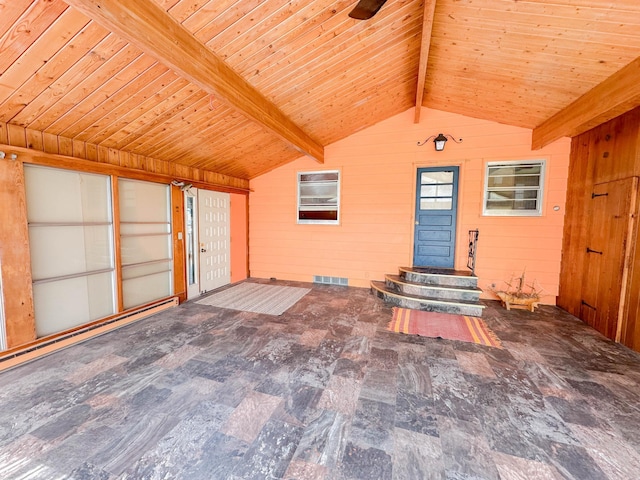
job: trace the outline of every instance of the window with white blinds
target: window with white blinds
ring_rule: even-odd
[[[316,172],[298,172],[298,223],[312,223],[339,224],[340,176],[339,171],[320,171]]]
[[[500,216],[542,216],[542,206],[545,164],[545,160],[527,161],[493,162],[487,163],[486,170],[483,215]]]
[[[52,334],[116,313],[116,306],[111,183],[109,176],[71,171],[39,166],[25,165],[25,185],[31,259],[36,330],[38,338]]]
[[[125,309],[154,301],[172,294],[173,269],[171,235],[170,202],[170,189],[168,185],[127,179],[119,179],[118,184],[120,215],[120,237],[122,276],[123,304]]]

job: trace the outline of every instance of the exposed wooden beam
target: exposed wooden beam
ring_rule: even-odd
[[[433,24],[436,0],[424,0],[424,7],[422,30],[419,65],[417,87],[414,123],[418,124],[420,120],[421,109],[422,105],[426,81],[426,76]]]
[[[205,45],[195,37],[154,1],[146,0],[65,0],[68,4],[77,9],[107,29],[121,36],[133,44],[205,91],[216,96],[277,135],[303,153],[312,157],[322,163],[324,159],[324,147],[305,132]]]
[[[630,63],[587,92],[563,109],[555,114],[533,130],[532,137],[532,149],[537,150],[564,136],[574,137],[614,118],[640,105],[640,56]]]

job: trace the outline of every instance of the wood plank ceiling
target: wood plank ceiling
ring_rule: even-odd
[[[147,53],[61,0],[0,0],[0,122],[63,137],[249,180],[300,156],[300,151],[283,138],[173,70],[156,55]],[[421,0],[389,0],[372,20],[360,21],[347,17],[356,0],[155,0],[159,6],[213,52],[314,141],[324,146],[414,106],[419,68],[424,6]],[[630,0],[437,0],[433,20],[426,73],[423,106],[533,129],[640,56],[640,1]],[[73,3],[101,3],[97,0],[69,1]]]

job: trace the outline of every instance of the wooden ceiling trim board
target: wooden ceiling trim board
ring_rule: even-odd
[[[185,131],[180,129],[180,125],[172,127],[168,122],[177,115],[184,113],[185,109],[200,101],[206,101],[207,97],[206,93],[198,89],[189,93],[194,86],[190,85],[178,93],[179,97],[179,101],[171,106],[168,104],[165,110],[150,118],[148,125],[140,126],[136,125],[137,129],[132,128],[128,128],[122,133],[127,135],[120,139],[114,138],[104,142],[103,143],[138,152],[147,154],[160,142],[168,138],[174,139],[174,141],[185,136]],[[197,152],[192,152],[191,155],[197,154]]]
[[[116,134],[132,122],[148,111],[153,109],[158,103],[160,98],[168,96],[180,89],[187,81],[180,78],[171,70],[165,68],[165,72],[153,79],[143,87],[130,96],[128,100],[112,110],[100,120],[101,128],[92,135],[87,141],[99,144]]]
[[[167,135],[166,122],[177,115],[181,114],[185,108],[202,99],[208,97],[207,93],[190,83],[186,87],[170,97],[163,103],[162,109],[154,111],[155,117],[139,128],[139,130],[131,133],[121,141],[117,142],[118,148],[128,150],[139,152],[148,141],[148,137],[152,135]]]
[[[209,155],[215,153],[215,158],[223,158],[231,154],[231,150],[243,148],[245,143],[243,136],[250,137],[255,136],[255,132],[264,132],[266,135],[266,131],[256,124],[248,123],[247,119],[225,106],[223,109],[218,109],[215,116],[208,118],[202,117],[192,124],[193,128],[197,133],[193,136],[173,135],[172,142],[167,146],[168,153],[171,153],[171,149],[182,149],[186,144],[193,143],[194,148],[203,141],[210,145],[212,150],[206,153]],[[224,148],[224,142],[229,138],[238,139],[238,145],[233,145],[228,148]],[[189,158],[184,160],[191,161]]]
[[[571,43],[553,42],[552,47],[545,43],[541,43],[532,35],[518,34],[518,42],[500,43],[500,39],[489,37],[481,32],[473,34],[477,39],[470,43],[467,38],[457,37],[450,34],[442,35],[434,31],[431,42],[437,44],[431,48],[431,52],[449,56],[451,60],[455,60],[454,55],[460,54],[458,61],[463,61],[463,51],[473,59],[505,65],[509,65],[509,59],[503,57],[508,56],[519,59],[521,64],[524,57],[532,67],[545,68],[549,63],[540,63],[541,60],[569,65],[582,65],[589,66],[593,69],[606,69],[611,62],[624,62],[624,59],[634,59],[640,45],[640,39],[636,45],[630,44],[614,48],[603,44],[586,44],[581,46],[582,55],[576,55],[575,45]],[[604,63],[600,63],[599,59],[606,59]]]
[[[185,21],[194,15],[194,14],[207,6],[215,6],[217,4],[222,7],[222,1],[216,0],[184,0],[180,1],[170,8],[166,10],[179,22],[184,24]],[[227,0],[227,3],[234,1],[232,0]]]
[[[46,92],[50,92],[52,83],[56,82],[68,72],[71,68],[91,51],[94,46],[105,38],[109,33],[95,23],[91,22],[73,38],[36,72],[17,90],[4,102],[0,106],[0,121],[12,121],[36,99]]]
[[[353,0],[342,0],[328,6],[320,2],[308,2],[307,6],[299,11],[297,15],[293,15],[274,27],[257,41],[247,42],[229,58],[229,62],[233,61],[234,68],[238,71],[245,71],[259,61],[278,51],[281,45],[291,44],[307,32],[316,29],[330,18],[340,16],[341,12],[353,7]],[[300,14],[305,19],[301,22],[299,18]]]
[[[457,5],[460,13],[468,12],[462,17],[473,16],[488,11],[496,11],[505,12],[522,19],[533,18],[536,22],[539,16],[557,17],[573,19],[582,19],[586,21],[609,21],[613,18],[640,13],[639,4],[634,0],[604,1],[599,1],[598,4],[589,5],[587,0],[578,0],[576,4],[568,1],[559,2],[555,0],[535,0],[531,1],[523,0],[516,2],[508,0],[474,0],[474,2],[466,2],[462,3],[449,1],[445,3],[450,8]]]
[[[63,14],[68,7],[65,3],[60,0],[55,0],[52,2],[41,1],[37,2],[32,2],[31,7],[18,19],[13,23],[12,28],[7,29],[5,33],[0,39],[0,45],[2,45],[2,55],[0,58],[0,74],[4,74],[9,67],[35,42],[39,39],[42,34]]]
[[[130,82],[157,63],[153,57],[141,53],[136,59],[131,62],[114,76],[101,85],[99,89],[94,90],[49,126],[45,131],[72,138],[84,129],[83,125],[87,123],[83,120],[104,102],[121,90],[122,87]]]
[[[547,96],[569,96],[575,98],[576,89],[584,91],[604,80],[613,73],[626,65],[629,61],[623,63],[616,69],[606,71],[595,74],[577,75],[573,78],[558,75],[554,76],[536,72],[516,66],[512,70],[497,64],[476,64],[471,62],[464,64],[457,61],[452,61],[445,66],[446,59],[439,56],[430,59],[433,64],[440,66],[439,72],[432,77],[437,78],[443,78],[449,75],[467,76],[467,79],[461,78],[456,79],[462,84],[472,84],[484,79],[490,79],[494,82],[505,82],[517,89],[537,87],[544,84]],[[563,101],[563,98],[558,98],[558,101]],[[559,69],[554,71],[558,73]]]
[[[235,15],[239,12],[234,11],[233,6],[235,0],[225,0],[223,3],[217,0],[213,0],[183,21],[176,19],[178,21],[199,40],[205,44],[221,30],[228,26],[224,19],[230,16],[233,18],[228,21],[229,25],[237,20]],[[241,8],[242,11],[248,7],[249,12],[255,5],[243,4]]]
[[[143,148],[153,156],[157,156],[158,152],[164,150],[168,147],[185,138],[183,132],[187,129],[192,132],[192,137],[197,137],[200,133],[198,126],[198,120],[207,121],[201,118],[202,111],[209,111],[209,95],[202,91],[203,96],[195,96],[194,101],[189,107],[178,112],[172,117],[163,122],[161,130],[157,130],[157,134],[152,137],[145,135],[149,140],[139,148]]]
[[[371,41],[377,47],[368,49],[367,54],[371,56],[367,61],[358,63],[358,57],[363,53],[357,50],[345,49],[345,56],[341,59],[341,63],[330,66],[309,66],[304,77],[293,83],[283,81],[281,85],[268,93],[278,99],[285,111],[289,113],[289,103],[292,98],[299,97],[296,92],[303,91],[321,91],[328,86],[325,82],[322,87],[316,87],[317,78],[327,75],[333,78],[341,78],[341,83],[348,82],[352,75],[356,78],[360,69],[369,67],[369,71],[375,71],[377,56],[389,54],[395,50],[396,45],[388,45],[381,39]],[[401,45],[396,47],[401,51],[402,60],[406,61],[411,56],[406,56],[406,47]],[[415,79],[415,63],[407,67],[412,69]],[[419,27],[415,28],[415,35],[419,34]],[[348,68],[348,65],[359,65],[356,67]],[[415,89],[415,84],[412,80],[412,89]],[[415,101],[415,95],[411,94],[412,100]],[[418,52],[416,48],[416,61]],[[367,93],[363,88],[362,93]],[[372,95],[377,94],[373,90]],[[392,39],[388,41],[394,43]],[[336,91],[335,87],[331,90]],[[387,73],[385,68],[385,77]]]
[[[191,25],[198,25],[196,37],[205,44],[214,37],[232,26],[236,22],[243,17],[250,14],[261,2],[261,0],[244,0],[240,2],[226,2],[219,6],[215,3],[215,17],[213,18],[202,15],[195,14],[186,21],[184,26],[187,28]],[[195,22],[200,17],[205,20],[204,25]]]
[[[558,112],[533,130],[532,137],[532,149],[537,150],[560,138],[567,136],[574,137],[614,118],[640,105],[640,56],[626,66]]]
[[[45,134],[2,122],[0,122],[0,132],[10,130],[12,134],[7,136],[0,135],[4,143],[0,145],[1,149],[19,154],[20,160],[28,162],[32,159],[38,159],[36,163],[59,167],[81,169],[91,171],[97,171],[107,168],[111,173],[131,178],[149,179],[153,178],[157,181],[164,181],[168,182],[173,179],[161,174],[161,170],[166,170],[164,161],[148,157],[140,159],[137,168],[141,172],[136,172],[118,165],[104,165],[88,159],[77,156],[73,157],[57,153],[57,145],[70,140],[52,135],[47,135],[54,151],[48,152],[41,150],[27,149],[27,132],[31,136],[39,134],[45,137]],[[239,193],[246,193],[249,188],[249,182],[245,179],[199,169],[191,169],[194,174],[194,178],[183,178],[179,180],[197,181],[206,176],[217,179],[213,182],[208,187],[214,186],[231,189]],[[37,145],[44,149],[45,140],[40,140]],[[130,159],[133,155],[126,153],[121,157]],[[90,147],[96,148],[95,145],[85,144],[85,148]],[[121,152],[115,151],[118,156]],[[70,143],[75,147],[76,143]]]
[[[10,30],[11,26],[18,22],[18,19],[22,17],[28,9],[35,7],[34,2],[30,0],[15,0],[10,2],[3,2],[1,9],[0,22],[0,32],[7,32]],[[4,36],[0,36],[0,42],[4,41]]]
[[[230,159],[239,152],[251,153],[250,151],[260,150],[262,145],[269,139],[268,132],[258,126],[249,125],[242,119],[226,117],[222,126],[215,125],[197,128],[198,134],[191,137],[185,137],[170,144],[166,144],[166,149],[162,154],[176,156],[180,151],[196,149],[205,142],[214,146],[214,150],[205,152],[203,157],[208,163],[213,157],[216,161]],[[263,155],[256,156],[258,161],[263,162]],[[232,125],[231,130],[223,127],[228,124]],[[197,164],[200,159],[188,160],[190,164],[194,160]],[[292,149],[299,156],[299,152]]]
[[[516,36],[529,34],[537,39],[537,43],[545,44],[545,41],[556,41],[560,43],[567,43],[581,41],[587,44],[592,43],[611,42],[615,45],[625,47],[630,39],[637,39],[632,35],[634,24],[629,28],[622,27],[618,32],[612,28],[612,32],[600,32],[596,30],[589,30],[588,22],[584,24],[584,29],[570,29],[559,26],[546,25],[534,34],[530,33],[538,25],[534,24],[522,23],[514,21],[513,15],[506,15],[505,20],[499,21],[494,18],[470,17],[466,18],[460,29],[460,33],[470,31],[493,33],[500,36],[501,40],[506,43]],[[509,30],[505,32],[505,23],[509,23]]]
[[[239,59],[237,52],[246,45],[256,44],[261,45],[259,41],[275,27],[280,25],[288,19],[296,18],[296,15],[300,14],[305,15],[304,10],[309,4],[308,0],[291,0],[278,3],[274,1],[268,2],[264,2],[249,15],[245,16],[235,24],[233,29],[229,28],[224,34],[216,35],[216,40],[218,44],[223,43],[224,49],[216,50],[229,64],[229,57],[234,56]]]
[[[46,62],[37,70],[17,89],[6,99],[0,103],[0,121],[9,121],[19,113],[35,98],[48,88],[50,84],[61,76],[87,53],[91,48],[109,33],[105,30],[93,23],[89,23],[81,30],[62,48],[57,51],[52,58]]]
[[[409,106],[413,104],[413,97],[414,91],[413,80],[415,80],[415,62],[413,68],[403,65],[389,71],[395,74],[395,78],[377,79],[372,79],[369,83],[366,78],[362,78],[362,84],[358,86],[358,79],[356,79],[352,88],[345,88],[344,95],[341,95],[342,91],[338,93],[327,90],[324,96],[315,97],[313,101],[322,102],[332,109],[337,108],[353,108],[359,105],[364,104],[378,96],[376,89],[383,86],[388,87],[396,81],[401,88],[409,93],[406,100],[409,104]],[[303,102],[291,103],[289,108],[294,112],[298,112],[303,113],[306,107]],[[326,121],[320,117],[319,121]],[[387,98],[386,91],[384,97]],[[326,113],[330,113],[328,109]]]
[[[336,37],[343,26],[348,29],[352,27],[353,21],[348,20],[347,13],[353,6],[353,0],[342,0],[333,5],[332,8],[325,8],[314,16],[310,16],[305,21],[298,24],[293,24],[293,28],[280,34],[276,32],[276,38],[266,38],[260,42],[252,42],[229,58],[235,68],[246,75],[256,71],[264,71],[264,62],[269,66],[288,58],[290,59],[301,52],[305,53],[314,48],[311,45],[314,40],[323,35],[326,41],[319,45],[325,44],[332,38],[327,32],[336,32]],[[242,54],[245,49],[255,50],[252,54]],[[297,17],[292,17],[293,21]]]
[[[111,90],[101,90],[106,87],[113,84],[115,78],[129,66],[143,55],[137,47],[127,44],[104,62],[100,64],[96,70],[68,91],[56,102],[48,108],[32,122],[28,126],[33,129],[44,131],[53,129],[55,123],[93,95],[97,95],[101,91],[103,97],[112,94]],[[61,133],[57,130],[50,133]]]
[[[209,93],[216,93],[254,120],[264,125],[274,133],[296,146],[302,152],[321,162],[324,160],[324,148],[287,117],[274,105],[193,36],[167,13],[152,2],[128,2],[124,4],[115,0],[67,0],[67,2],[103,25],[142,47],[168,66],[198,85]]]
[[[283,89],[296,89],[300,82],[309,79],[321,78],[331,66],[337,66],[340,71],[348,70],[347,66],[357,63],[357,59],[365,53],[369,57],[371,50],[371,45],[375,45],[374,55],[380,52],[384,47],[400,42],[401,35],[408,29],[418,32],[421,25],[416,19],[406,15],[400,15],[392,21],[391,26],[394,36],[390,36],[384,30],[366,29],[360,32],[358,36],[360,42],[353,42],[345,44],[338,44],[327,42],[328,46],[322,47],[322,53],[315,51],[308,52],[305,56],[299,59],[287,59],[287,73],[278,75],[276,71],[265,79],[257,82],[260,88],[271,96],[278,98]],[[408,33],[406,38],[414,38],[415,34]],[[300,70],[305,72],[304,78],[300,78]]]
[[[2,74],[2,83],[0,83],[0,102],[4,102],[10,95],[30,78],[34,66],[46,63],[59,50],[60,46],[84,27],[88,22],[87,18],[69,8],[53,20],[45,34],[39,36],[30,45]],[[54,42],[49,38],[55,38]]]
[[[18,114],[10,121],[23,126],[29,126],[33,121],[81,82],[89,77],[109,58],[126,46],[126,42],[113,34],[109,34],[103,41],[91,49],[91,53],[85,56],[77,62],[60,77],[52,83],[39,95],[33,100]]]
[[[499,5],[492,1],[488,2],[478,2],[480,3],[448,5],[442,13],[444,15],[456,15],[463,18],[473,18],[475,23],[479,20],[486,20],[488,25],[503,24],[514,24],[517,29],[523,29],[540,28],[549,29],[548,35],[554,35],[563,31],[579,31],[590,34],[611,33],[609,34],[634,36],[632,31],[640,22],[633,22],[633,15],[640,13],[640,10],[626,13],[616,10],[614,15],[612,10],[577,8],[559,4],[544,6],[537,4],[528,4],[527,11],[523,11],[524,3],[509,3],[514,7],[504,8],[494,8]],[[620,23],[627,15],[627,22]]]
[[[183,99],[192,94],[196,89],[191,83],[169,70],[166,75],[176,76],[175,80],[168,83],[163,87],[158,89],[152,97],[135,109],[130,112],[131,116],[122,117],[122,123],[115,132],[111,133],[108,138],[103,140],[116,145],[120,148],[124,148],[131,141],[135,138],[135,135],[151,127],[151,123],[157,120],[161,115]]]
[[[180,114],[169,119],[161,125],[147,132],[143,132],[132,146],[135,150],[149,155],[173,158],[163,153],[168,149],[175,147],[175,145],[188,139],[194,140],[199,137],[198,127],[191,121],[182,119]],[[183,151],[181,157],[174,161],[189,163],[191,157],[197,156],[201,153],[193,150],[188,156],[184,156],[185,152]],[[192,108],[197,108],[199,104],[206,105],[208,101],[206,94],[203,98],[194,97],[197,101]],[[191,135],[183,135],[187,129],[195,133]],[[203,145],[200,141],[196,146],[199,145],[203,149]],[[188,115],[185,111],[183,115]]]
[[[422,28],[420,48],[420,54],[417,79],[414,123],[418,124],[420,120],[421,111],[426,83],[426,77],[433,24],[436,4],[436,0],[424,0],[424,4]]]
[[[500,64],[477,64],[470,61],[466,63],[458,60],[449,60],[446,56],[438,55],[432,55],[431,62],[441,66],[439,72],[441,77],[448,75],[468,75],[470,79],[457,79],[462,82],[476,83],[483,79],[491,79],[495,82],[502,81],[515,86],[534,86],[542,82],[551,90],[555,92],[575,96],[576,88],[584,88],[584,84],[593,85],[599,83],[612,74],[611,70],[591,74],[590,72],[572,79],[557,76],[558,70],[549,72],[541,74],[530,69],[525,66],[521,67],[516,63],[517,59],[513,57],[513,68]],[[619,66],[618,69],[627,64],[628,61]]]
[[[308,115],[308,101],[323,107],[316,110],[318,115],[322,117],[319,121],[325,121],[324,114],[335,108],[351,108],[369,98],[374,98],[380,95],[380,85],[386,85],[389,79],[400,84],[406,84],[412,91],[415,78],[415,67],[418,57],[417,53],[407,58],[403,57],[395,62],[388,64],[385,70],[390,75],[383,77],[378,77],[373,75],[367,76],[367,72],[375,69],[375,64],[371,65],[357,76],[350,76],[344,83],[339,90],[325,86],[321,89],[314,89],[314,94],[308,100],[298,97],[290,100],[283,106],[294,119],[300,116]],[[313,123],[314,115],[309,116],[309,122]]]
[[[251,67],[251,70],[260,74],[253,75],[254,81],[263,90],[269,92],[274,86],[281,87],[285,85],[297,84],[300,80],[299,72],[305,72],[305,78],[313,78],[309,69],[313,68],[317,71],[323,71],[328,65],[333,65],[344,62],[344,57],[359,51],[361,55],[368,54],[368,47],[375,44],[378,39],[385,39],[389,32],[385,29],[366,28],[365,23],[354,20],[346,20],[339,18],[331,19],[340,22],[334,26],[332,21],[328,31],[320,27],[319,32],[309,32],[310,38],[305,37],[303,42],[297,42],[286,49],[278,51],[278,57],[270,56],[263,61]],[[394,22],[390,27],[395,35],[401,35],[403,23],[412,20],[411,15],[402,15],[407,7],[401,10],[400,15],[392,16]],[[285,74],[280,62],[286,65]],[[359,42],[351,41],[355,36]],[[396,36],[395,41],[401,41]],[[251,71],[243,73],[250,75]]]
[[[375,71],[375,64],[366,64],[369,68],[358,74],[341,79],[342,86],[338,89],[326,85],[313,89],[313,95],[309,96],[308,100],[297,96],[288,96],[283,98],[282,108],[293,118],[301,119],[305,118],[305,124],[313,123],[315,118],[322,117],[322,121],[326,121],[330,111],[341,105],[345,106],[358,104],[364,101],[376,99],[382,94],[378,86],[386,82],[388,76],[367,76],[367,71]],[[416,66],[418,54],[408,57],[403,57],[402,61],[389,64],[385,70],[390,76],[394,75],[395,81],[408,83],[413,93],[409,96],[413,99]],[[308,107],[309,102],[322,106],[310,112]],[[407,58],[416,60],[410,63],[406,62]],[[303,84],[303,88],[308,87]]]
[[[309,63],[320,62],[325,55],[332,56],[328,51],[334,52],[340,49],[341,45],[353,36],[363,39],[361,35],[363,27],[355,23],[346,16],[335,15],[327,21],[306,32],[294,42],[289,44],[275,45],[272,53],[266,56],[260,61],[247,65],[246,69],[234,64],[234,67],[249,78],[255,78],[254,82],[263,85],[276,82],[275,78],[282,73],[282,64],[287,64],[287,71],[298,71]],[[347,32],[349,33],[348,38],[343,37]]]
[[[97,133],[105,126],[111,123],[110,117],[119,107],[128,111],[139,102],[138,95],[154,94],[146,90],[150,84],[154,83],[157,79],[171,71],[162,64],[156,62],[138,75],[133,78],[127,83],[121,86],[110,96],[97,105],[80,119],[77,124],[70,127],[75,133],[73,137],[80,140],[87,141]],[[116,119],[119,112],[116,112]]]
[[[156,0],[159,6],[165,10],[168,10],[172,8],[180,2],[180,0]]]

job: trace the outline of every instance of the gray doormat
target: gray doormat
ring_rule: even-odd
[[[256,283],[245,282],[216,293],[196,302],[200,304],[243,311],[273,315],[280,315],[292,306],[305,295],[310,291],[310,289],[296,287],[268,285]]]

